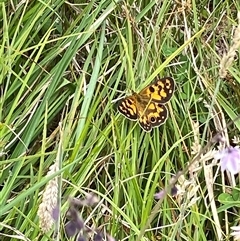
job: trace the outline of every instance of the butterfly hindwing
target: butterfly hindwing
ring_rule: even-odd
[[[168,116],[168,112],[167,108],[163,105],[159,104],[160,103],[151,102],[145,111],[142,114],[140,110],[139,113],[139,123],[142,128],[144,131],[149,132],[153,129],[151,128],[157,127],[163,124],[167,120]]]
[[[152,101],[159,103],[164,104],[170,100],[172,96],[175,89],[175,85],[174,80],[170,77],[164,77],[166,78],[159,79],[154,82],[146,87],[141,91],[140,91],[139,95],[141,95],[145,96]]]

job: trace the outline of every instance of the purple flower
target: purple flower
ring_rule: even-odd
[[[75,226],[74,222],[70,221],[66,224],[65,229],[66,232],[68,237],[71,237],[75,235],[77,230],[76,225]]]
[[[158,200],[161,199],[162,199],[166,196],[166,192],[164,189],[159,192],[155,194],[154,193],[154,198]]]
[[[220,160],[221,170],[223,171],[227,170],[233,174],[236,174],[240,172],[240,150],[238,146],[234,147],[230,146],[226,148],[225,149],[218,152],[214,155],[214,158],[218,160],[219,158]]]
[[[81,231],[84,227],[84,221],[80,218],[78,213],[76,209],[74,207],[70,207],[68,211],[68,216],[72,219],[66,224],[65,228],[66,234],[67,232],[68,237],[71,237],[75,235],[77,231]]]
[[[165,189],[164,189],[159,192],[155,194],[154,193],[154,198],[158,200],[161,199],[163,199],[166,195],[167,193]],[[171,189],[170,195],[173,196],[175,196],[177,194],[178,190],[178,188],[174,185]]]
[[[178,188],[174,185],[171,189],[171,194],[172,196],[176,196],[178,192]]]
[[[103,237],[102,237],[101,233],[98,233],[94,235],[94,241],[102,241]]]
[[[86,238],[85,237],[80,235],[79,237],[78,235],[77,241],[86,241]]]

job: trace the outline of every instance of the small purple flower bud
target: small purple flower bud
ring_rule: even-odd
[[[74,221],[74,222],[76,226],[76,227],[79,231],[83,229],[84,228],[84,224],[83,219],[82,221],[79,217],[75,220]]]
[[[83,236],[79,235],[77,239],[77,241],[86,241],[86,238]]]
[[[78,213],[76,209],[73,207],[71,205],[68,211],[68,215],[72,220],[76,220],[78,217]]]
[[[76,227],[75,223],[71,221],[70,221],[66,224],[65,229],[66,233],[68,237],[70,237],[74,236],[77,230]]]
[[[70,207],[69,212],[68,210],[68,215],[70,219],[71,217],[71,222],[73,222],[75,226],[76,229],[80,231],[81,230],[84,228],[84,222],[80,217],[77,211],[74,207]]]
[[[226,143],[226,139],[221,133],[217,133],[213,138],[212,140],[213,144],[215,142],[219,143],[218,142],[222,143]]]
[[[94,241],[102,241],[103,237],[102,237],[101,233],[98,233],[94,235]]]
[[[92,206],[98,203],[99,202],[99,198],[94,194],[92,193],[88,193],[90,194],[86,194],[86,201],[87,205]]]
[[[158,199],[163,199],[165,197],[166,193],[166,192],[164,189],[154,195],[154,198],[160,200]]]
[[[52,218],[56,221],[59,219],[60,214],[60,210],[59,206],[55,206],[57,207],[53,208],[52,214]]]
[[[176,186],[174,185],[171,189],[171,195],[174,196],[177,194],[178,190]]]

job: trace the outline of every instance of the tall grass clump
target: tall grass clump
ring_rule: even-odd
[[[240,122],[239,118],[240,88],[239,56],[240,38],[240,4],[236,1],[207,1],[203,0],[169,1],[112,1],[108,0],[76,1],[12,1],[0,2],[1,29],[0,34],[0,108],[0,240],[42,240],[128,240],[132,241],[157,240],[240,240],[239,213],[239,179],[240,163],[239,138]],[[119,114],[117,108],[119,99],[139,91],[157,79],[168,75],[175,80],[176,86],[173,97],[167,104],[169,115],[166,123],[148,133],[144,132],[136,122],[131,121]]]

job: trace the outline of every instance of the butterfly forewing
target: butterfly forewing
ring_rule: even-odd
[[[120,113],[131,120],[137,120],[138,118],[136,100],[133,95],[120,100],[118,105],[118,109]]]
[[[164,104],[170,100],[172,96],[175,89],[175,85],[174,80],[170,77],[164,77],[166,78],[159,79],[154,82],[145,88],[141,91],[140,91],[139,95],[146,96],[145,98],[147,98],[151,100],[152,101],[162,104]]]

